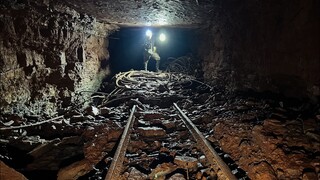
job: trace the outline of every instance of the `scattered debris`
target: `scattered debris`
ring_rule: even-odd
[[[140,179],[154,178],[161,179],[214,179],[220,176],[220,172],[216,172],[196,145],[194,140],[171,104],[177,103],[208,140],[220,156],[229,166],[238,179],[259,179],[264,177],[285,179],[292,178],[299,178],[310,179],[319,173],[319,130],[319,108],[311,113],[308,105],[300,104],[290,106],[285,100],[265,97],[232,96],[199,82],[192,76],[175,73],[158,73],[143,71],[130,71],[124,73],[120,73],[114,78],[115,83],[109,83],[110,92],[100,93],[99,96],[105,96],[98,102],[94,102],[84,110],[71,108],[62,109],[55,117],[18,117],[6,115],[0,117],[0,159],[17,169],[23,167],[28,173],[21,171],[28,178],[29,172],[33,170],[46,170],[58,173],[60,179],[75,177],[82,179],[95,179],[104,178],[111,163],[115,148],[120,138],[133,105],[137,106],[136,118],[134,132],[131,136],[127,152],[123,162],[124,166],[121,177],[125,178]],[[18,166],[12,162],[20,162]]]

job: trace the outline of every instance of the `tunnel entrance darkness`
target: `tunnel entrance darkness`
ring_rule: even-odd
[[[152,31],[155,41],[155,46],[157,47],[157,51],[161,58],[160,63],[160,70],[164,70],[169,61],[168,58],[171,57],[177,58],[178,57],[188,55],[196,55],[197,49],[197,38],[195,29],[179,28],[164,28],[142,27],[137,27],[133,28],[132,27],[128,28],[122,28],[109,36],[110,67],[113,75],[119,72],[127,71],[132,69],[137,70],[143,70],[144,68],[143,57],[144,45],[146,37],[146,32],[148,29]],[[156,71],[156,61],[151,58],[148,64],[148,70],[152,71]],[[160,33],[164,33],[166,35],[166,39],[163,43],[159,41],[159,37]]]

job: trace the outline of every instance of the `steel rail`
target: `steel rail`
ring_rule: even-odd
[[[123,133],[122,134],[119,144],[116,151],[109,169],[105,178],[105,180],[118,180],[120,179],[120,175],[122,168],[123,162],[128,144],[129,143],[131,130],[134,123],[135,118],[134,114],[136,107],[136,105],[134,105],[131,111],[131,113],[128,119],[128,121],[125,128]]]
[[[220,158],[218,154],[212,147],[202,134],[198,129],[186,115],[182,111],[175,102],[174,104],[173,102],[174,106],[180,114],[184,123],[187,127],[198,144],[201,148],[200,148],[203,152],[207,158],[210,164],[214,165],[216,164],[223,173],[225,177],[229,179],[230,180],[237,180],[237,179],[225,162]]]

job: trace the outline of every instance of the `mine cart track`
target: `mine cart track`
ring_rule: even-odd
[[[135,118],[134,114],[136,109],[136,105],[135,104],[131,110],[131,113],[128,119],[128,121],[123,132],[118,146],[107,174],[105,179],[108,180],[118,180],[121,172],[123,162],[125,155],[126,150],[130,139],[130,135]]]
[[[223,173],[222,177],[231,180],[235,180],[237,179],[225,162],[220,158],[218,154],[209,143],[198,129],[186,115],[179,107],[176,103],[173,103],[174,107],[179,113],[179,115],[193,137],[196,141],[201,150],[204,154],[208,161],[212,166],[216,172],[220,171]],[[133,105],[128,121],[123,132],[118,146],[109,169],[105,178],[107,180],[116,180],[120,179],[120,175],[121,173],[126,151],[130,140],[130,136],[135,119],[134,114],[136,110],[136,105]]]
[[[237,179],[232,173],[230,169],[224,161],[220,158],[218,154],[209,143],[198,129],[186,115],[179,107],[175,102],[174,105],[174,106],[179,113],[184,123],[185,124],[192,135],[197,142],[200,147],[202,147],[202,151],[208,160],[212,165],[217,165],[218,167],[219,168],[214,170],[218,171],[220,169],[226,177],[230,180],[235,180]]]

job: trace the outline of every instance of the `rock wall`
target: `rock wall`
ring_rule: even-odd
[[[320,92],[320,40],[320,25],[319,27],[320,17],[319,12],[320,6],[320,2],[316,0],[295,0],[291,1],[281,0],[262,1],[246,0],[231,0],[229,1],[216,1],[216,6],[210,27],[205,30],[206,37],[203,37],[203,42],[199,52],[203,55],[204,78],[207,82],[216,83],[223,83],[228,90],[233,91],[239,90],[270,91],[292,97],[304,98],[308,97],[316,101],[319,100]]]
[[[67,105],[71,103],[81,105],[89,98],[91,91],[97,90],[103,77],[109,74],[108,66],[101,66],[108,63],[109,54],[107,50],[108,44],[107,35],[111,33],[116,27],[98,22],[92,17],[78,13],[74,10],[52,0],[37,0],[15,1],[5,0],[0,2],[0,109],[1,113],[15,113],[39,115],[44,113],[49,115],[55,112],[59,108]]]

